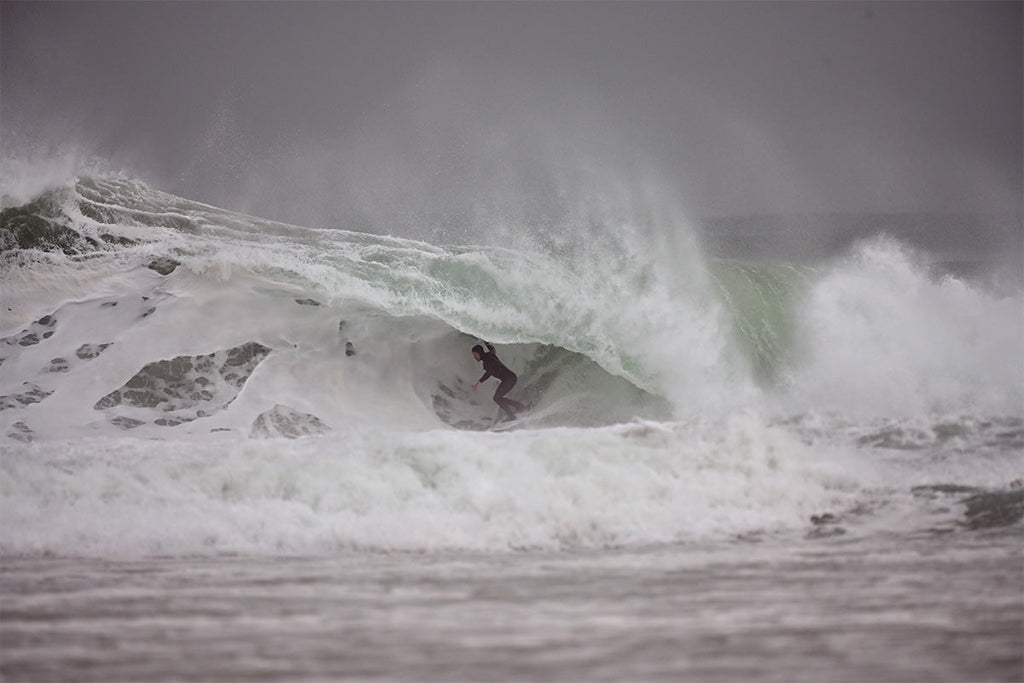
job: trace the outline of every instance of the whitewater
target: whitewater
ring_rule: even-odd
[[[568,222],[560,239],[522,232],[506,244],[440,244],[352,231],[284,225],[169,195],[128,177],[82,177],[21,196],[5,195],[0,240],[0,441],[0,552],[3,558],[5,680],[64,678],[75,656],[88,659],[87,679],[197,679],[269,672],[292,678],[538,679],[597,678],[805,679],[1014,680],[1021,676],[1021,536],[1024,499],[1024,300],[1019,280],[964,273],[876,225],[829,258],[772,262],[707,255],[706,240],[684,225],[645,227],[611,211]],[[471,390],[482,371],[468,350],[486,339],[520,378],[510,396],[534,408],[505,431],[494,431],[496,381]],[[302,628],[314,614],[339,628],[361,618],[367,642],[298,644],[259,620]],[[175,633],[164,645],[125,641],[124,623],[89,620],[114,599],[151,634]],[[240,641],[264,644],[224,664],[224,651],[203,643],[225,626]],[[38,642],[37,611],[72,615],[48,647]],[[110,588],[76,592],[75,575],[90,577]],[[187,598],[186,607],[167,598],[168,585]],[[189,663],[175,655],[186,647],[201,653]],[[31,588],[36,575],[63,589]],[[386,643],[398,629],[407,648]]]

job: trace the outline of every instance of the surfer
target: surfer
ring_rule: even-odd
[[[510,421],[516,419],[516,413],[526,410],[526,406],[504,396],[517,384],[517,375],[501,362],[497,356],[493,345],[489,342],[484,342],[487,348],[487,352],[481,345],[476,345],[471,348],[474,359],[483,363],[484,374],[473,386],[474,392],[481,383],[493,376],[500,380],[500,384],[494,394],[493,399],[507,414]]]

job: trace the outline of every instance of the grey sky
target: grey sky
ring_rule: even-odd
[[[111,160],[170,192],[274,218],[320,225],[506,210],[513,205],[529,219],[546,220],[564,195],[586,187],[646,184],[674,193],[692,215],[843,210],[906,210],[1021,211],[1022,153],[1022,3],[563,3],[2,3],[2,130],[5,155],[73,148]]]

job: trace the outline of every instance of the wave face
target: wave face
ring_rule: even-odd
[[[2,211],[3,319],[0,329],[0,439],[4,439],[2,548],[9,553],[102,553],[302,552],[361,547],[380,549],[581,547],[694,540],[799,529],[812,511],[863,508],[862,497],[884,483],[916,501],[921,487],[956,482],[976,494],[1019,478],[1024,384],[1024,310],[1020,290],[997,292],[935,270],[911,249],[889,238],[868,239],[828,265],[705,261],[688,240],[645,245],[589,238],[583,247],[542,250],[434,245],[409,239],[282,225],[174,197],[126,179],[84,178]],[[530,414],[495,434],[494,381],[471,390],[482,371],[468,351],[479,339],[489,339],[520,380],[510,396],[533,405]],[[915,453],[942,466],[924,470],[906,465]],[[971,467],[966,454],[990,458],[985,468]]]

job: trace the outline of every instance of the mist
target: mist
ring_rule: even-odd
[[[596,212],[658,222],[667,214],[700,217],[828,212],[966,212],[1020,218],[1022,173],[1022,11],[1020,3],[323,3],[3,3],[2,8],[2,140],[5,166],[50,159],[74,169],[99,166],[140,177],[159,189],[230,209],[308,226],[345,228],[459,242],[497,233],[505,242],[521,232],[554,235],[553,227],[589,221]]]

